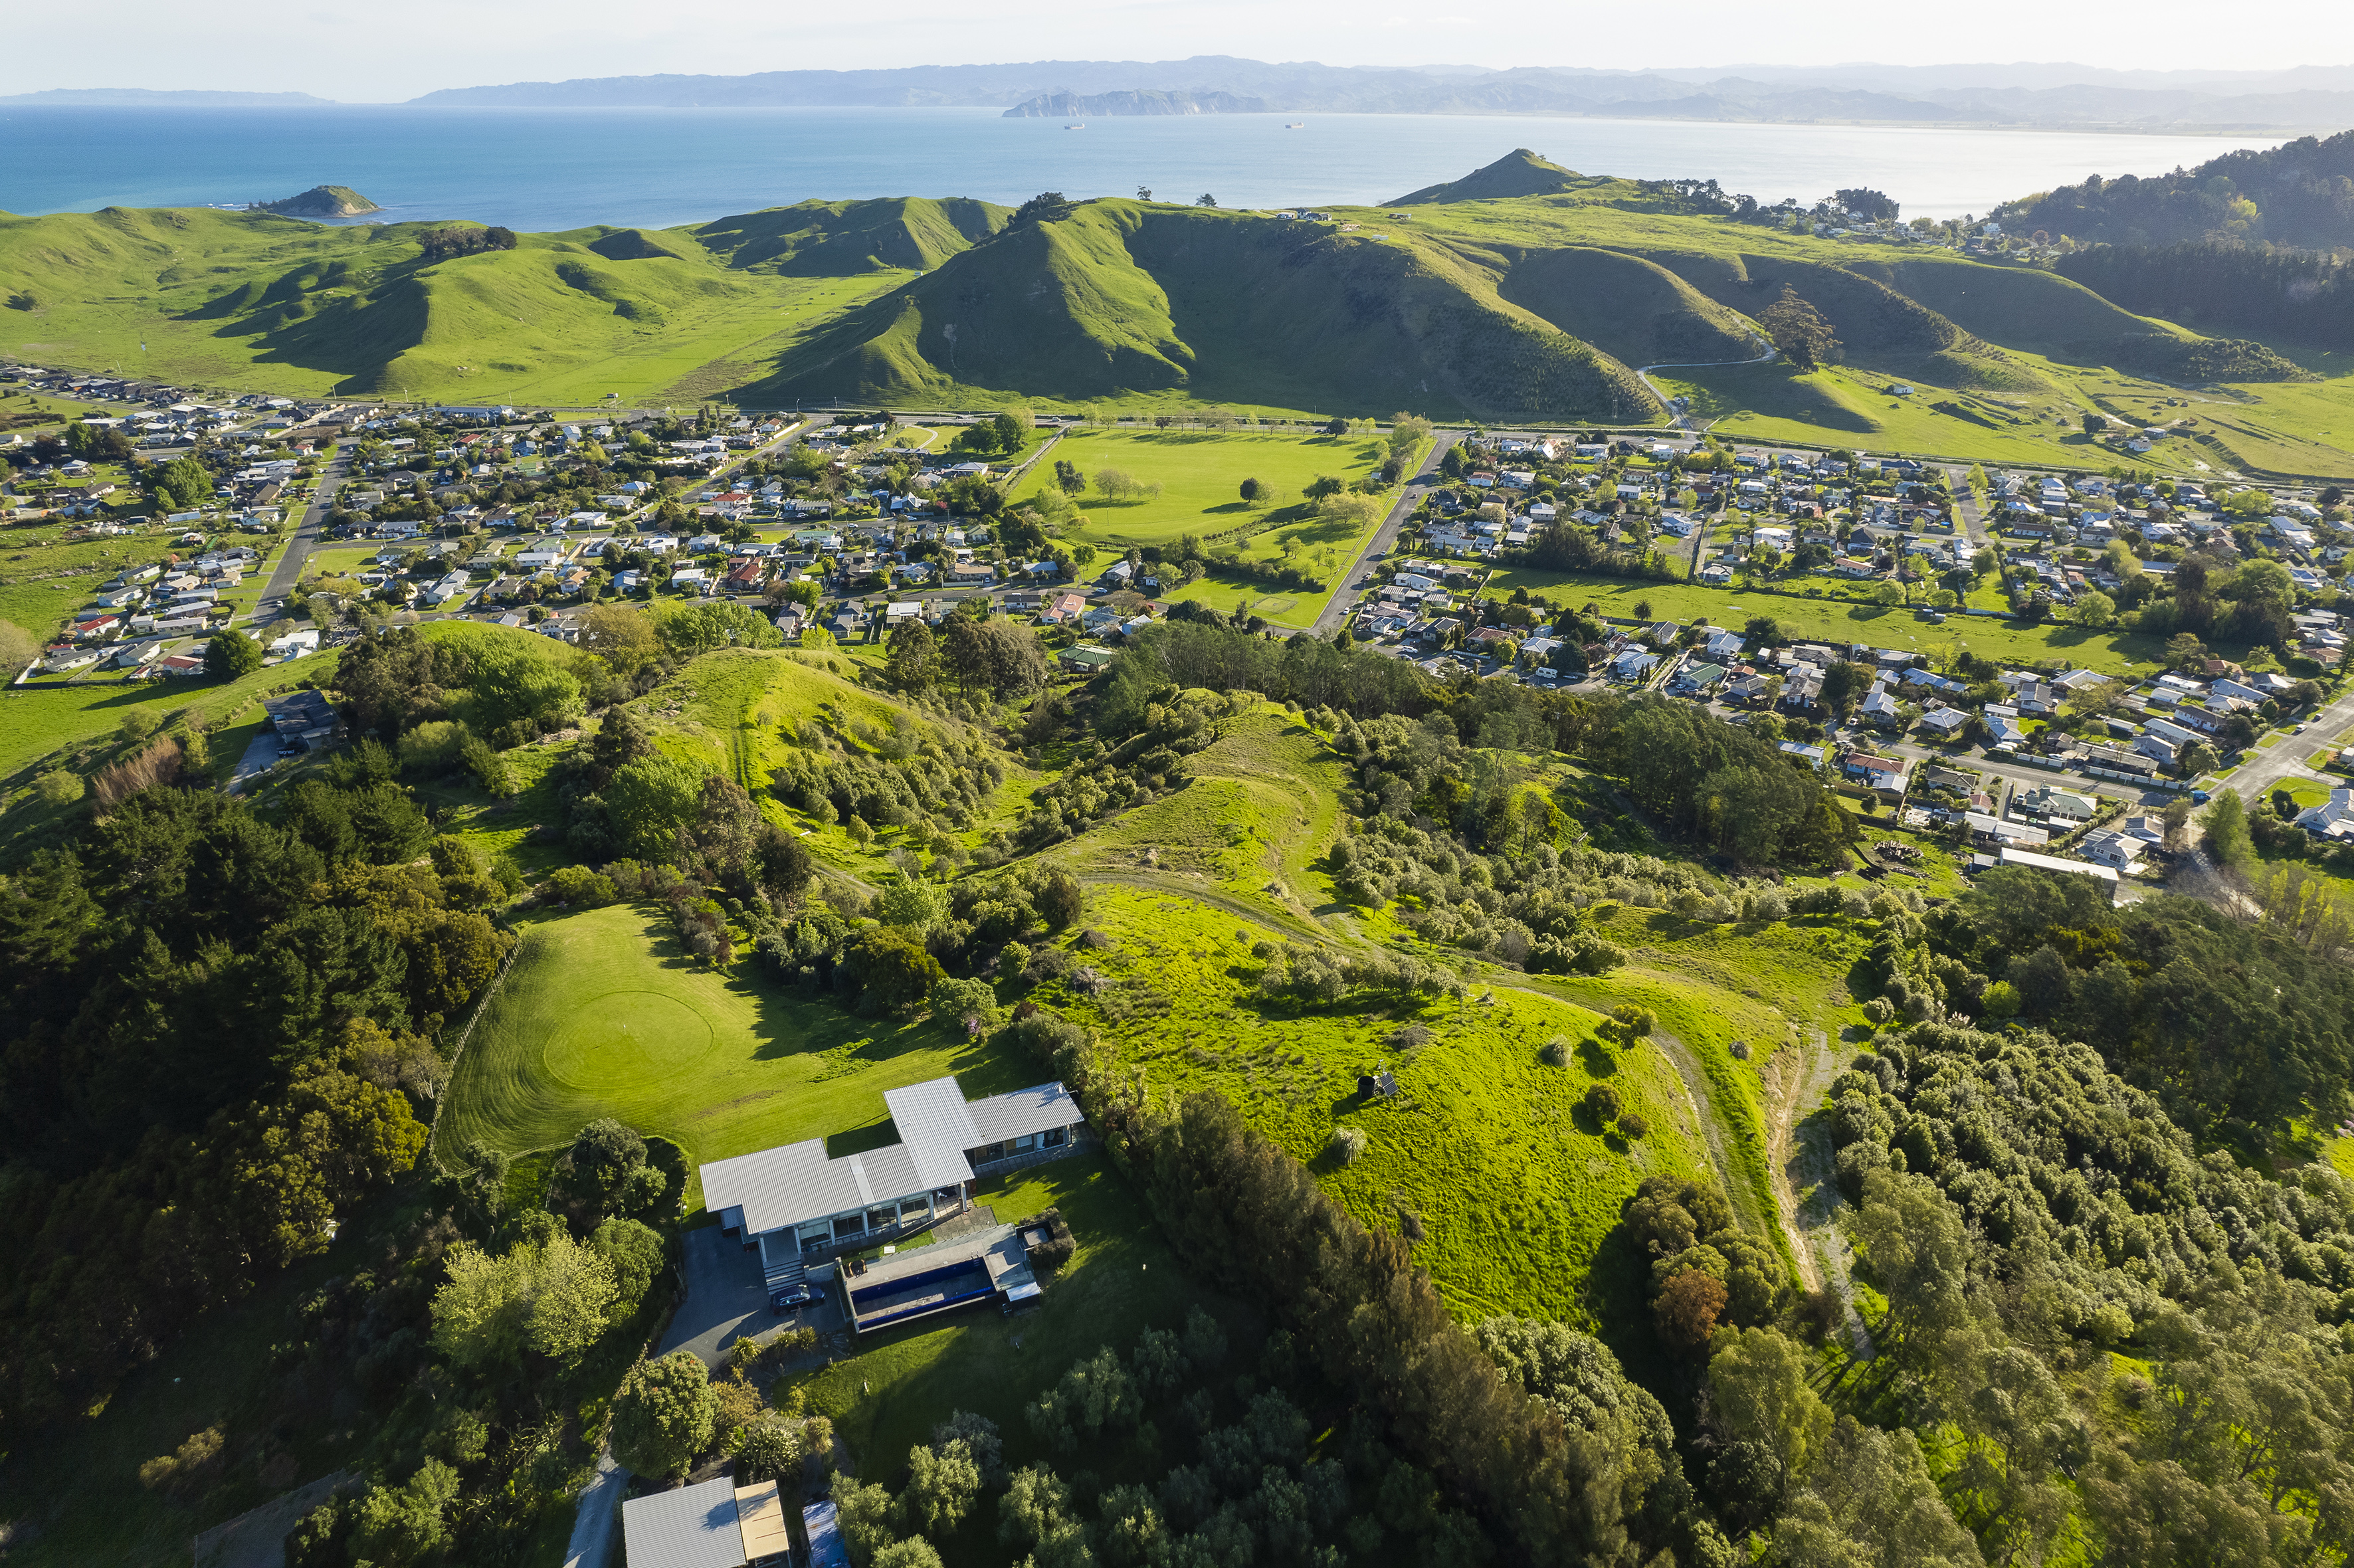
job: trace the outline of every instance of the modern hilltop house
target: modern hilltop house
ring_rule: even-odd
[[[1059,1082],[968,1102],[955,1078],[944,1077],[885,1092],[885,1099],[901,1143],[831,1159],[821,1138],[701,1166],[705,1204],[726,1228],[760,1248],[762,1268],[772,1304],[801,1289],[805,1266],[841,1249],[856,1249],[908,1234],[938,1219],[965,1213],[976,1178],[1068,1152],[1085,1123],[1077,1104]]]

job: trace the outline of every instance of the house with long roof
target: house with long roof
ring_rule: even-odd
[[[808,1265],[845,1248],[854,1250],[918,1231],[943,1217],[966,1212],[977,1177],[1069,1152],[1085,1122],[1077,1103],[1060,1082],[968,1101],[954,1077],[944,1077],[886,1091],[885,1098],[899,1143],[832,1158],[822,1138],[705,1164],[700,1169],[706,1207],[748,1246],[757,1246],[772,1303],[801,1287]]]

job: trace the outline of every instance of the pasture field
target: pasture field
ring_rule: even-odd
[[[1056,1007],[1099,1030],[1108,1052],[1142,1072],[1155,1097],[1212,1088],[1230,1098],[1254,1125],[1311,1166],[1330,1192],[1365,1224],[1395,1230],[1411,1213],[1427,1238],[1416,1250],[1458,1315],[1471,1321],[1500,1312],[1581,1319],[1580,1283],[1627,1197],[1648,1173],[1695,1171],[1708,1161],[1695,1107],[1656,1048],[1608,1052],[1596,1041],[1596,1013],[1537,993],[1474,985],[1463,1000],[1383,1004],[1358,997],[1331,1008],[1267,1000],[1251,984],[1260,966],[1250,949],[1265,935],[1202,901],[1150,888],[1099,885],[1092,893],[1087,921],[1114,943],[1087,959],[1112,982],[1089,996],[1049,985]],[[1595,1123],[1577,1102],[1593,1082],[1607,1081],[1651,1126],[1648,1138],[1633,1142]],[[1325,1149],[1341,1126],[1360,1128],[1372,1140],[1358,1160],[1342,1166]],[[1387,1067],[1403,1091],[1394,1101],[1369,1100],[1357,1094],[1357,1077]],[[1571,1051],[1566,1066],[1544,1064],[1540,1048],[1558,1035]]]
[[[1714,588],[1691,583],[1662,583],[1523,568],[1506,568],[1494,574],[1485,586],[1489,597],[1503,597],[1518,587],[1574,608],[1592,600],[1605,616],[1630,620],[1637,602],[1648,602],[1655,618],[1740,629],[1751,617],[1770,616],[1802,640],[1867,642],[1873,647],[1919,651],[1933,657],[1962,646],[1981,656],[2009,662],[2061,661],[2119,676],[2153,673],[2162,663],[2162,640],[2121,630],[2097,631],[2065,624],[2026,625],[2013,620],[1953,616],[1938,626],[1914,610],[1844,600]]]
[[[1191,783],[1084,833],[1064,852],[1082,873],[1114,879],[1149,875],[1156,886],[1193,885],[1300,929],[1335,912],[1329,878],[1316,864],[1331,844],[1340,819],[1338,790],[1348,783],[1345,768],[1312,732],[1272,704],[1228,721],[1218,741],[1187,760]]]
[[[2010,465],[2108,466],[2109,459],[2072,429],[2022,418],[1976,394],[1957,393],[1916,381],[1911,397],[1889,397],[1882,391],[1895,377],[1837,366],[1805,375],[1778,361],[1770,364],[1679,370],[1654,376],[1665,390],[1691,397],[1694,414],[1718,435],[1805,445],[1899,451]],[[1948,401],[1969,408],[1976,418],[1939,411],[1931,405]],[[2063,443],[2073,433],[2076,446]]]
[[[1666,912],[1629,906],[1598,928],[1630,952],[1630,963],[1602,977],[1532,977],[1522,984],[1603,1010],[1627,1001],[1654,1011],[1662,1031],[1679,1039],[1707,1077],[1723,1142],[1726,1188],[1748,1227],[1782,1245],[1768,1167],[1762,1075],[1766,1064],[1802,1029],[1820,1030],[1834,1038],[1863,1016],[1845,989],[1848,972],[1870,946],[1862,936],[1819,916],[1722,927],[1685,921]],[[1736,1041],[1749,1052],[1745,1060],[1734,1054]]]
[[[1305,486],[1321,474],[1352,481],[1380,464],[1379,444],[1359,438],[1193,430],[1088,429],[1067,434],[1013,497],[1018,503],[1055,482],[1054,462],[1070,461],[1090,481],[1087,493],[1074,498],[1086,522],[1066,529],[1066,538],[1090,543],[1109,554],[1122,553],[1131,545],[1171,545],[1186,533],[1210,543],[1215,535],[1244,537],[1264,531],[1267,508],[1297,501]],[[1159,496],[1108,502],[1094,487],[1095,475],[1105,469],[1124,471],[1140,484],[1161,484]],[[1239,487],[1248,478],[1258,478],[1270,495],[1254,505],[1240,499]]]

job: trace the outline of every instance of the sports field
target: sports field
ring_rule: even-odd
[[[1574,608],[1594,601],[1606,618],[1633,619],[1638,602],[1649,605],[1652,619],[1688,622],[1704,618],[1712,625],[1740,629],[1752,617],[1770,616],[1797,638],[1918,652],[1935,657],[1965,648],[1979,656],[2008,662],[2059,661],[2117,675],[2154,673],[2163,662],[2162,640],[2123,630],[2093,630],[2060,622],[2033,626],[2008,619],[1951,615],[1940,626],[1912,609],[1791,595],[1736,591],[1686,583],[1662,583],[1510,567],[1495,574],[1487,585],[1489,597],[1503,597],[1518,587]]]
[[[1030,497],[1055,482],[1055,462],[1071,462],[1089,480],[1087,491],[1074,498],[1086,523],[1066,530],[1066,537],[1123,552],[1130,545],[1162,545],[1192,533],[1207,544],[1217,538],[1243,539],[1265,530],[1269,509],[1299,501],[1303,488],[1321,474],[1353,481],[1380,465],[1381,445],[1360,438],[1166,430],[1082,430],[1064,437],[1048,461],[1038,465],[1016,499]],[[1123,471],[1141,486],[1161,485],[1161,494],[1119,501],[1106,500],[1093,482],[1105,470]],[[1243,481],[1257,478],[1268,493],[1257,503],[1245,503],[1238,493]]]

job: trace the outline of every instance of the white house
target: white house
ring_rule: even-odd
[[[2354,789],[2340,787],[2332,789],[2327,800],[2306,810],[2296,820],[2296,825],[2317,837],[2337,840],[2354,838]]]

